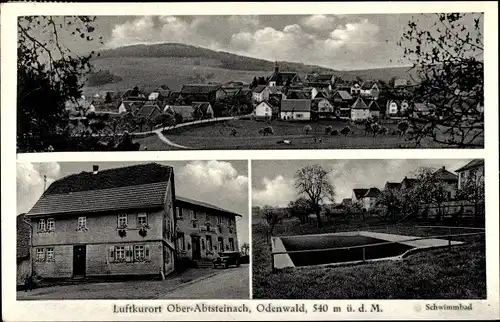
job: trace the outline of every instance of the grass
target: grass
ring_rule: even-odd
[[[252,226],[253,282],[253,298],[258,299],[482,299],[486,298],[486,270],[484,237],[479,236],[456,238],[466,242],[466,244],[449,249],[438,249],[418,252],[401,261],[385,261],[338,267],[309,267],[271,271],[270,247],[266,241],[266,227],[260,224]],[[399,234],[426,236],[443,234],[447,233],[437,229],[414,230],[413,225],[386,225],[381,222],[375,223],[351,222],[347,224],[341,223],[331,223],[320,229],[315,228],[314,223],[299,224],[294,220],[288,220],[278,226],[275,235],[289,235],[361,230],[381,231]]]
[[[339,135],[324,135],[325,128],[329,125],[339,131],[347,124],[342,121],[334,120],[322,120],[318,122],[292,122],[277,120],[271,122],[274,131],[274,135],[263,136],[258,133],[261,128],[267,126],[266,122],[239,119],[215,124],[209,124],[177,129],[173,131],[166,132],[165,136],[173,142],[194,149],[238,150],[265,149],[314,149],[343,148],[411,148],[416,146],[403,137],[396,135],[379,136],[374,137],[364,135],[364,130],[362,126],[350,125],[353,132],[346,137]],[[168,150],[177,149],[165,144],[155,137],[135,140],[141,144],[141,151],[145,145],[148,150]],[[432,148],[438,148],[443,147],[426,140],[421,147]],[[313,133],[304,134],[304,127],[309,124],[313,129]],[[390,132],[396,129],[396,124],[386,124]],[[278,144],[279,140],[290,140],[292,144]],[[238,130],[236,136],[231,135],[231,128]],[[323,142],[315,141],[315,137],[321,137]]]

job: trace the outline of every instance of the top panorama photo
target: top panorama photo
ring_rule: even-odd
[[[420,14],[207,16],[22,16],[18,20],[17,152],[208,150],[300,149],[417,148],[484,148],[483,13],[431,13]]]

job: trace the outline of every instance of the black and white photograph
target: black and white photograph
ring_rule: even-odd
[[[18,163],[17,168],[17,287],[17,300],[120,299],[249,299],[249,248],[248,161],[95,162]]]
[[[486,299],[485,196],[484,178],[485,161],[481,159],[390,159],[353,159],[349,160],[278,160],[252,162],[252,239],[253,299]]]
[[[442,13],[416,14],[224,15],[90,16],[20,16],[17,23],[17,152],[206,150],[428,148],[484,148],[484,75],[483,52],[484,12]]]

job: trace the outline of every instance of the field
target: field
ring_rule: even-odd
[[[253,286],[253,298],[258,299],[482,299],[486,298],[486,270],[484,237],[480,236],[457,238],[467,243],[447,249],[440,249],[418,252],[401,261],[387,261],[337,267],[314,267],[290,268],[279,271],[272,271],[271,267],[270,248],[266,241],[266,227],[260,223],[252,226]],[[338,222],[326,224],[322,229],[318,229],[314,223],[300,224],[294,218],[277,225],[275,235],[287,235],[350,231],[359,229],[386,232],[407,235],[427,236],[445,233],[438,229],[420,229],[415,232],[413,225],[377,225],[376,223],[360,222],[345,224]]]
[[[415,145],[398,135],[376,136],[375,138],[369,135],[365,136],[362,126],[350,125],[353,132],[346,137],[342,135],[324,135],[325,127],[329,125],[339,131],[346,125],[343,121],[331,120],[322,120],[318,122],[291,122],[275,120],[270,123],[274,130],[274,134],[264,136],[258,133],[260,129],[267,126],[267,122],[240,119],[224,122],[188,127],[164,133],[165,137],[177,144],[193,149],[209,149],[225,150],[232,149],[236,150],[243,149],[325,149],[360,148],[370,149],[381,148],[411,148]],[[152,136],[147,138],[135,140],[141,144],[141,151],[145,147],[149,150],[170,150],[175,148],[165,144],[156,137]],[[430,148],[437,148],[442,147],[429,141],[421,143],[421,147]],[[313,130],[309,134],[305,134],[304,129],[305,125],[310,125]],[[396,129],[396,124],[387,124],[390,133]],[[232,127],[237,130],[237,134],[232,137],[231,132]],[[289,140],[291,144],[277,143],[284,140]]]
[[[233,70],[217,67],[215,62],[208,61],[202,63],[205,65],[194,65],[192,59],[172,57],[157,58],[145,57],[138,58],[134,57],[110,57],[92,60],[96,70],[108,70],[113,74],[120,76],[123,80],[117,83],[112,83],[96,87],[86,87],[83,94],[87,96],[102,90],[110,90],[121,91],[132,88],[135,86],[145,90],[153,90],[161,85],[166,85],[172,90],[180,90],[183,84],[201,82],[195,80],[197,74],[205,78],[211,74],[214,77],[207,80],[211,82],[218,82],[241,81],[250,83],[254,76],[262,76],[267,75],[272,71],[259,71]]]

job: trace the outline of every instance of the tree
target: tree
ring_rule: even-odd
[[[475,216],[479,214],[482,215],[484,214],[485,200],[485,195],[484,178],[482,175],[472,174],[467,177],[465,181],[461,184],[460,188],[457,192],[458,199],[464,200],[473,203],[474,207],[474,214]]]
[[[110,92],[106,92],[105,99],[105,103],[111,103],[112,101],[111,93]]]
[[[254,88],[258,85],[258,81],[256,77],[254,76],[250,85],[250,89],[253,89]]]
[[[283,219],[282,213],[277,211],[278,210],[274,208],[266,205],[266,206],[262,207],[262,215],[266,222],[268,226],[268,235],[267,237],[268,243],[274,231],[275,226]]]
[[[161,124],[163,131],[167,126],[171,126],[175,125],[175,118],[172,114],[168,113],[161,113],[163,114],[158,114],[158,115],[154,117],[153,121],[155,125]]]
[[[426,23],[419,26],[418,18],[413,17],[404,31],[399,45],[404,48],[404,58],[413,63],[413,68],[417,70],[420,81],[414,91],[414,97],[418,97],[421,101],[435,106],[435,112],[427,115],[415,115],[410,106],[409,115],[414,131],[410,139],[418,144],[425,138],[430,138],[435,142],[442,144],[461,148],[470,147],[483,147],[484,119],[482,109],[484,98],[483,27],[483,13],[437,13],[433,24]]]
[[[398,130],[401,135],[404,135],[407,131],[409,128],[409,123],[406,121],[400,121],[397,125]]]
[[[419,200],[422,204],[430,204],[436,206],[437,212],[436,221],[440,221],[443,215],[443,211],[442,206],[445,201],[449,200],[449,191],[445,183],[437,177],[434,169],[423,167],[419,169],[417,176],[417,182],[414,186],[412,190],[415,199]]]
[[[308,219],[310,212],[311,214],[311,209],[309,201],[306,198],[302,197],[294,201],[290,201],[287,208],[290,216],[299,218],[299,219],[302,224],[306,222]]]
[[[350,127],[349,126],[345,126],[341,129],[340,133],[344,135],[346,137],[351,131]]]
[[[297,171],[294,178],[295,183],[295,187],[299,196],[305,196],[309,202],[312,210],[316,215],[318,227],[322,228],[322,222],[320,214],[321,210],[321,204],[326,200],[333,201],[334,195],[334,186],[329,182],[328,177],[330,170],[326,170],[319,165],[315,164],[304,167]]]
[[[23,16],[18,18],[18,40],[17,47],[18,51],[17,70],[18,85],[17,90],[17,152],[36,152],[45,151],[50,146],[60,151],[68,149],[71,145],[71,127],[69,121],[69,115],[65,108],[66,101],[73,101],[79,110],[84,108],[77,104],[82,95],[82,91],[85,81],[85,75],[92,71],[90,60],[94,53],[87,55],[77,55],[65,46],[61,39],[74,37],[86,42],[93,42],[94,22],[95,18],[86,16],[66,16],[62,17],[46,16]],[[86,144],[80,140],[86,139],[83,135],[78,138],[78,145],[73,145],[73,149]],[[42,34],[46,35],[47,40],[41,40],[36,37]],[[88,129],[82,129],[83,133]]]
[[[356,215],[360,213],[363,213],[363,207],[362,202],[358,200],[359,201],[354,201],[345,205],[345,209],[348,214],[352,215]]]

